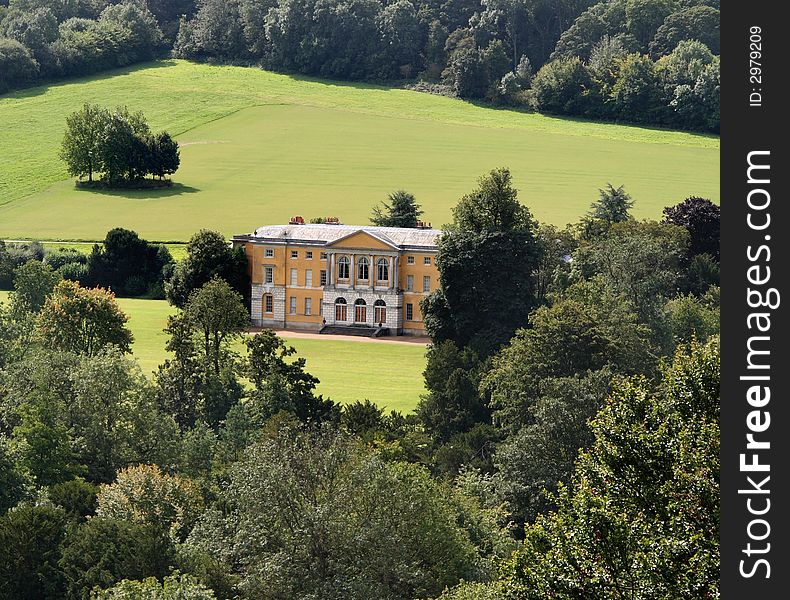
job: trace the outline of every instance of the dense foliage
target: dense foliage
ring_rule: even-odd
[[[71,0],[67,2],[48,0],[9,0],[5,6],[0,5],[0,93],[12,88],[29,84],[37,80],[89,74],[152,59],[162,53],[166,47],[162,32],[156,18],[149,8],[154,10],[168,3],[161,0],[125,0],[121,2],[110,0]]]
[[[101,174],[102,182],[111,187],[122,185],[139,184],[147,175],[156,176],[161,180],[178,169],[180,162],[178,145],[167,132],[152,134],[143,113],[131,113],[124,107],[119,107],[112,111],[95,105],[85,104],[83,108],[67,117],[66,128],[60,154],[72,176],[87,177],[89,182],[93,182],[93,176]]]
[[[527,314],[537,304],[533,275],[542,251],[536,239],[536,224],[528,208],[518,202],[510,172],[506,169],[497,169],[479,180],[478,188],[461,199],[453,211],[454,219],[447,232],[440,238],[436,263],[439,269],[440,288],[423,301],[422,308],[427,330],[434,341],[452,340],[471,347],[486,356],[512,337],[515,330],[526,322]]]
[[[231,287],[244,296],[249,295],[246,255],[241,247],[233,249],[220,233],[209,230],[202,230],[192,236],[187,246],[187,257],[178,263],[165,285],[167,300],[174,305],[183,308],[191,294],[215,277],[219,277],[228,282]]]
[[[388,198],[389,202],[382,202],[380,206],[374,206],[371,219],[371,223],[377,226],[413,228],[417,227],[420,217],[423,213],[413,194],[402,190],[391,193]]]
[[[244,259],[217,232],[196,233],[187,256],[165,280],[177,308],[165,327],[167,358],[148,379],[128,353],[132,341],[126,319],[109,291],[65,278],[65,265],[103,265],[102,275],[120,285],[145,272],[160,277],[159,251],[132,232],[117,229],[82,263],[70,262],[70,251],[44,252],[40,245],[0,245],[0,265],[14,286],[10,302],[0,305],[0,598],[142,598],[442,600],[644,599],[679,600],[718,597],[719,314],[717,206],[693,197],[666,209],[664,222],[634,220],[629,211],[638,200],[614,184],[592,192],[590,213],[564,230],[536,223],[514,189],[507,169],[495,169],[458,203],[439,250],[440,289],[426,301],[425,313],[434,335],[424,375],[427,391],[414,414],[389,413],[363,398],[344,407],[320,395],[308,363],[271,330],[244,335],[250,319],[241,293]]]
[[[88,255],[73,248],[64,247],[46,251],[37,243],[14,243],[7,246],[0,242],[0,289],[12,289],[16,291],[13,302],[24,304],[26,308],[34,313],[38,312],[54,286],[62,279],[80,282],[83,286],[107,288],[119,296],[165,298],[165,281],[171,277],[174,267],[173,259],[165,245],[151,243],[139,237],[136,232],[121,228],[116,228],[108,232],[101,244],[95,244]],[[7,274],[2,276],[3,264]]]
[[[401,0],[181,0],[76,0],[64,4],[45,0],[12,0],[0,16],[0,92],[38,79],[86,73],[149,59],[170,49],[179,57],[259,65],[270,69],[339,79],[416,82],[415,88],[495,103],[529,107],[544,112],[663,125],[694,130],[719,131],[719,2],[715,0]]]

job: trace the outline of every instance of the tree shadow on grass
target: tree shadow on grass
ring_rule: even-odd
[[[0,99],[19,99],[36,97],[45,93],[53,88],[76,83],[85,83],[117,76],[130,75],[137,71],[172,67],[177,64],[175,60],[169,59],[148,61],[101,71],[89,74],[67,76],[34,82],[30,87],[23,87],[0,94]]]
[[[172,186],[157,188],[142,189],[122,188],[94,187],[84,187],[75,185],[75,190],[79,193],[88,193],[106,196],[111,196],[143,200],[162,198],[196,193],[201,191],[200,189],[177,182],[173,182]]]

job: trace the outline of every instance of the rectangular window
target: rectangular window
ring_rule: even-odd
[[[407,264],[411,265],[415,263],[415,257],[413,256],[408,256],[407,259]]]
[[[309,269],[305,271],[305,286],[308,287],[312,287],[313,283],[312,282],[312,276],[313,270]]]
[[[264,296],[264,312],[269,313],[273,313],[273,296],[270,294],[268,294]]]
[[[264,283],[269,284],[273,283],[273,275],[274,267],[270,266],[265,266],[264,269]]]
[[[424,276],[423,279],[423,292],[429,292],[430,290],[430,276]]]
[[[309,298],[305,298],[304,314],[308,316],[312,314],[312,298],[307,297]]]
[[[312,260],[313,256],[313,252],[311,251],[306,251],[305,256],[306,259],[308,260]]]
[[[414,287],[414,276],[412,275],[407,275],[407,291],[413,291]]]
[[[320,285],[324,287],[327,283],[327,271],[325,270],[321,270],[320,273]]]
[[[425,257],[424,258],[424,265],[431,265],[431,257],[427,256]]]
[[[298,284],[298,270],[294,268],[293,267],[290,271],[290,285],[293,286],[297,286]]]
[[[413,320],[413,304],[407,302],[406,307],[406,320],[409,321]]]
[[[327,260],[327,253],[325,252],[321,252],[320,255],[320,260]]]
[[[294,315],[296,314],[297,308],[297,298],[293,296],[289,298],[289,314]]]
[[[297,259],[298,257],[298,251],[296,250],[292,250],[290,255],[291,259]]]
[[[273,258],[274,256],[274,249],[270,248],[266,248],[265,251],[265,257],[268,258]]]

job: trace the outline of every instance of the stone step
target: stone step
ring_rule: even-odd
[[[373,327],[358,325],[357,326],[353,325],[346,326],[338,325],[325,325],[320,329],[319,333],[323,334],[344,335],[366,337],[379,337],[383,335],[389,335],[389,329],[385,327]]]

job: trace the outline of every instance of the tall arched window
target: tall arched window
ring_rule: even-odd
[[[369,276],[369,262],[367,258],[361,256],[358,263],[358,280],[368,280]]]
[[[386,318],[386,304],[384,300],[379,299],[374,302],[374,320],[376,324],[385,324],[387,319]]]
[[[377,281],[389,281],[389,261],[385,258],[380,258],[377,262]]]
[[[350,261],[348,257],[342,256],[338,261],[338,279],[350,279]]]
[[[366,304],[365,300],[360,298],[355,301],[355,322],[362,323],[366,322]]]
[[[343,322],[347,321],[347,303],[345,299],[341,297],[336,299],[335,304],[335,321]]]

